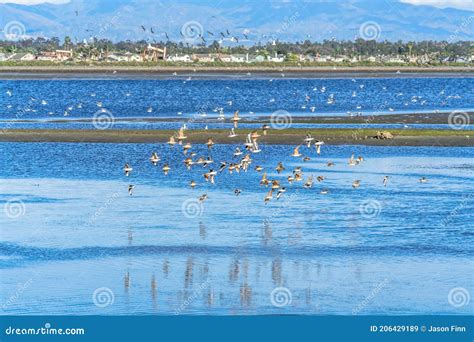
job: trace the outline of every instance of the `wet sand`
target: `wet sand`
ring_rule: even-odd
[[[358,145],[405,146],[474,146],[474,137],[472,131],[458,130],[389,130],[395,138],[384,140],[372,138],[377,134],[377,129],[298,129],[270,130],[267,135],[260,137],[259,142],[265,144],[302,144],[306,133],[310,131],[315,138],[331,145],[353,144]],[[164,143],[176,132],[171,130],[115,130],[111,129],[103,130],[49,130],[43,129],[31,130],[12,129],[0,131],[0,142],[79,142],[102,143]],[[228,130],[186,130],[187,141],[194,143],[205,143],[210,137],[218,144],[242,144],[250,130],[238,130],[238,136],[234,138],[228,138]]]

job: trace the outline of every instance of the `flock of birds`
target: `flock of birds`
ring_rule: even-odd
[[[202,167],[205,182],[215,184],[217,175],[227,170],[230,174],[250,171],[253,160],[252,155],[262,151],[258,143],[259,137],[267,135],[270,125],[264,124],[260,130],[255,130],[247,134],[243,149],[237,146],[233,152],[233,161],[214,161],[210,152],[215,144],[212,138],[208,138],[205,144],[209,152],[208,156],[198,156],[196,152],[192,151],[192,145],[187,139],[185,126],[181,127],[176,133],[171,136],[167,142],[170,148],[175,148],[176,145],[181,147],[184,158],[183,163],[188,171],[193,167]],[[265,205],[274,198],[280,199],[287,190],[282,181],[275,179],[270,179],[266,170],[260,165],[256,165],[253,170],[262,174],[259,185],[269,189],[264,198]],[[315,151],[317,155],[321,155],[321,148],[325,142],[314,138],[311,133],[307,133],[301,143],[295,147],[289,157],[297,158],[305,162],[310,160],[309,153],[300,153],[301,148],[307,148],[308,152]],[[303,177],[303,167],[297,165],[285,179],[290,184],[301,182],[304,188],[312,188],[314,183],[314,176]],[[236,132],[240,118],[238,109],[233,116],[233,127],[229,130],[228,138],[233,138],[238,136]],[[356,166],[364,161],[364,157],[352,154],[348,161],[350,167]],[[157,166],[161,159],[157,152],[152,152],[149,160],[153,166]],[[133,170],[132,165],[127,162],[122,169],[126,177],[130,176]],[[279,176],[285,169],[284,162],[280,160],[274,168]],[[166,176],[170,173],[171,169],[169,162],[163,162],[161,169]],[[352,188],[357,189],[361,186],[361,180],[357,179],[352,182]],[[199,202],[203,202],[208,198],[208,194],[204,193],[198,197]],[[128,192],[131,197],[136,185],[128,184]],[[382,185],[386,187],[390,177],[387,175],[382,178]],[[197,182],[192,178],[188,184],[193,189],[197,186]],[[322,175],[316,176],[316,181],[320,183],[327,178]],[[242,189],[236,188],[232,192],[237,196],[242,193]],[[329,194],[329,188],[323,188],[319,194]],[[327,161],[327,167],[335,167],[335,162]],[[425,183],[429,180],[425,177],[421,177],[418,182]],[[213,165],[220,165],[214,169]]]
[[[317,108],[317,104],[321,105],[325,102],[329,106],[335,105],[337,101],[336,93],[329,92],[325,85],[320,87],[313,87],[310,92],[299,94],[294,94],[301,96],[299,107],[300,110],[305,111],[309,110],[311,113],[315,113]],[[49,103],[47,99],[38,99],[34,97],[30,97],[28,103],[22,111],[36,113],[49,108]],[[427,104],[427,100],[419,95],[414,95],[406,98],[406,94],[402,92],[394,94],[398,97],[405,97],[403,104],[405,107],[409,106],[418,105],[422,107]],[[75,104],[69,105],[62,110],[62,115],[65,117],[73,116],[76,111],[86,110],[88,105],[89,100],[85,99],[83,101],[79,101]],[[446,95],[443,89],[439,94],[440,97],[444,97],[439,105],[444,107],[449,99],[461,99],[459,95]],[[361,104],[357,104],[354,111],[345,111],[349,117],[362,116],[364,108]],[[224,109],[224,104],[218,105],[212,110],[218,114],[217,120],[221,121],[225,120]],[[358,98],[365,88],[365,84],[357,84],[357,90],[350,90],[351,98]],[[100,112],[108,112],[103,101],[98,99],[94,102]],[[157,110],[151,103],[146,106],[146,113],[151,114]],[[128,90],[124,95],[123,99],[133,99],[134,95]],[[61,112],[50,110],[46,112],[49,116],[61,115]],[[390,106],[383,106],[382,109],[388,112],[395,112],[394,108]],[[13,97],[13,89],[7,89],[5,94],[9,97]],[[209,116],[205,110],[199,110],[199,116],[204,117]],[[277,99],[270,96],[268,100],[270,104],[276,103]],[[226,100],[225,105],[233,107],[233,100]],[[90,98],[97,98],[98,96],[96,92],[90,92]],[[14,108],[12,104],[6,104],[6,110],[13,110]],[[183,82],[184,84],[192,80],[192,76],[188,76]],[[181,116],[184,112],[178,111],[176,115]],[[381,91],[387,91],[387,87],[383,86]],[[177,72],[173,72],[171,76],[178,76]],[[347,98],[342,98],[341,102],[347,101]],[[434,112],[439,113],[440,109],[435,109]],[[351,79],[351,82],[356,83],[356,79]],[[254,115],[255,113],[251,111],[247,114]],[[273,77],[267,81],[274,82]],[[403,127],[408,128],[408,124]],[[37,107],[35,104],[41,104]]]

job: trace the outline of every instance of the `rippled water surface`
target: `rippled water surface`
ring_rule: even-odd
[[[472,302],[460,308],[449,305],[448,294],[452,288],[461,287],[473,293],[474,148],[323,146],[321,157],[302,146],[301,152],[312,157],[308,162],[290,156],[293,146],[262,146],[262,152],[254,155],[250,171],[231,174],[226,170],[216,176],[216,184],[206,183],[202,175],[207,170],[195,165],[189,172],[183,165],[184,155],[177,145],[172,149],[162,144],[0,143],[1,179],[0,205],[6,210],[0,216],[1,238],[0,246],[1,296],[3,314],[286,314],[468,314],[474,309]],[[270,179],[278,179],[288,190],[279,200],[273,198],[266,206],[263,200],[269,189],[259,185],[262,175],[252,168],[261,164]],[[322,175],[327,178],[307,189],[299,182],[288,185],[286,178],[296,166],[302,166],[304,178]],[[215,145],[211,151],[214,161],[235,161],[232,145]],[[94,291],[106,287],[114,299],[105,308],[94,304]],[[347,162],[352,152],[366,160],[351,168]],[[148,159],[152,151],[158,152],[162,160],[155,168]],[[203,145],[194,145],[197,156],[209,156],[208,148]],[[127,179],[121,170],[126,161],[135,168]],[[287,169],[279,175],[274,169],[280,160]],[[166,161],[172,168],[166,177],[160,169]],[[205,192],[209,196],[202,206],[195,200]],[[355,179],[361,180],[360,189],[353,189],[351,185]],[[135,185],[133,196],[127,194],[128,184]],[[381,182],[385,175],[391,176],[386,188]],[[194,190],[188,186],[190,179],[198,183]],[[243,190],[239,197],[233,194],[236,188]],[[319,194],[322,188],[329,189],[328,195]],[[330,168],[325,165],[330,160],[336,164]],[[418,182],[424,175],[428,183]]]
[[[444,111],[450,112],[455,109],[470,110],[474,108],[474,78],[467,77],[379,78],[292,79],[278,76],[273,79],[249,79],[245,80],[199,79],[138,80],[134,79],[118,80],[75,80],[71,79],[35,80],[2,80],[2,92],[0,96],[0,120],[59,118],[91,118],[98,110],[105,109],[111,112],[116,118],[127,117],[216,117],[221,108],[226,116],[239,109],[243,116],[267,115],[277,110],[287,110],[293,115],[317,116],[323,114],[345,115],[362,113],[379,114],[413,112]]]

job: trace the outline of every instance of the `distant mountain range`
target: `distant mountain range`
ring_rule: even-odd
[[[114,40],[139,40],[144,39],[160,41],[171,40],[197,43],[202,41],[201,34],[208,43],[220,39],[229,44],[242,43],[246,44],[263,43],[276,39],[286,41],[337,39],[352,40],[361,36],[380,40],[447,40],[452,41],[473,39],[474,12],[451,8],[442,9],[430,6],[417,6],[392,0],[309,1],[273,0],[162,0],[158,1],[144,0],[73,0],[69,3],[56,5],[46,3],[28,6],[8,3],[0,5],[0,25],[3,29],[3,39],[15,37],[18,31],[24,36],[64,37],[69,36],[80,41],[94,36]]]

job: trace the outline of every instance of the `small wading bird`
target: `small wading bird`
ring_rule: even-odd
[[[133,189],[136,187],[133,185],[129,185],[128,188],[128,192],[131,197],[133,193]]]
[[[383,180],[383,184],[385,188],[387,185],[387,181],[388,183],[389,176],[384,176]]]

